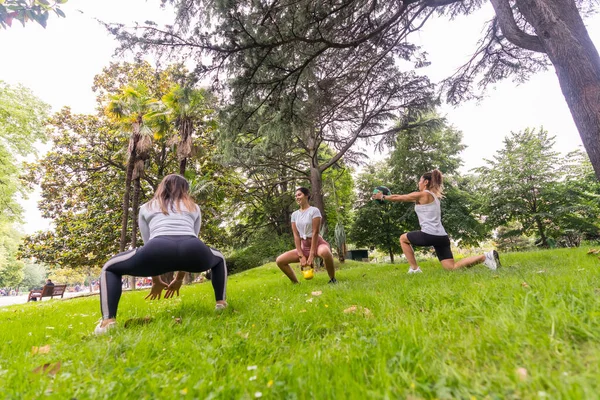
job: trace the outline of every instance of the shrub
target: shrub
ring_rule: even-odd
[[[230,255],[226,257],[228,273],[232,274],[260,266],[266,263],[274,261],[278,255],[286,251],[293,249],[293,239],[288,235],[276,235],[263,234],[253,239],[249,245],[243,248],[234,250]]]

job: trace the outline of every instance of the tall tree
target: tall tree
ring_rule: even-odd
[[[194,54],[202,71],[235,70],[236,76],[250,77],[247,87],[262,86],[261,101],[268,102],[283,82],[292,82],[286,92],[291,95],[301,83],[296,79],[314,64],[320,65],[333,58],[340,60],[353,57],[353,52],[366,48],[378,48],[383,53],[405,55],[410,34],[421,29],[432,15],[437,14],[451,19],[461,14],[469,14],[481,7],[485,0],[406,0],[402,1],[344,0],[334,3],[317,0],[301,0],[290,3],[245,1],[227,2],[169,0],[176,8],[176,23],[162,30],[153,23],[139,28],[139,32],[129,32],[121,26],[112,26],[111,31],[123,42],[123,49],[138,46],[144,51],[157,50],[165,54],[178,50],[187,55]],[[453,102],[474,96],[473,85],[483,86],[511,76],[520,81],[551,64],[555,68],[562,91],[598,178],[600,179],[600,57],[585,27],[582,16],[597,9],[596,0],[490,0],[495,12],[472,58],[453,76],[446,81],[448,99]],[[386,61],[374,56],[369,63],[373,66]],[[205,67],[206,55],[210,55],[214,63]]]
[[[20,168],[15,159],[15,155],[24,156],[36,153],[35,142],[46,142],[46,134],[44,126],[50,107],[37,98],[30,90],[20,85],[11,86],[0,80],[0,221],[14,221],[20,219],[22,210],[16,200],[16,194],[26,195],[26,189],[18,180]]]
[[[174,85],[171,90],[161,99],[166,107],[170,122],[174,125],[179,137],[177,145],[177,154],[179,162],[179,174],[185,175],[186,167],[188,159],[192,154],[193,148],[193,134],[205,129],[214,130],[216,126],[215,120],[209,117],[216,112],[211,104],[214,103],[214,98],[209,92],[203,89],[195,89],[189,86]]]
[[[124,251],[127,243],[127,229],[129,214],[131,183],[135,181],[133,198],[134,202],[133,217],[132,241],[135,247],[136,231],[137,225],[135,219],[139,202],[140,188],[140,179],[143,173],[144,163],[149,155],[149,150],[152,144],[153,131],[151,130],[152,120],[160,111],[158,100],[153,97],[145,85],[139,83],[134,86],[130,86],[123,88],[121,93],[112,97],[106,108],[106,112],[109,117],[113,118],[123,131],[131,134],[127,151],[128,155],[125,186],[123,198],[121,230],[120,251]]]
[[[490,223],[498,226],[516,222],[520,223],[511,234],[537,234],[539,246],[549,247],[549,232],[569,211],[573,204],[563,197],[564,193],[557,188],[561,177],[557,168],[560,164],[559,153],[554,150],[554,137],[542,128],[538,130],[529,128],[521,132],[512,132],[504,141],[504,148],[497,152],[492,160],[487,160],[488,165],[475,170],[481,175],[484,193],[487,200],[486,214]]]

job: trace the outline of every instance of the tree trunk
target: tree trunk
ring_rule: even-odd
[[[132,206],[132,227],[131,244],[131,248],[137,248],[137,236],[138,220],[137,218],[139,210],[139,201],[141,189],[140,179],[139,175],[134,181],[134,186]],[[131,276],[131,280],[132,290],[136,290],[136,280],[135,276]]]
[[[311,165],[310,175],[311,189],[311,198],[313,205],[319,209],[321,213],[322,217],[321,231],[322,231],[324,235],[327,231],[327,223],[324,200],[322,189],[323,184],[322,179],[322,173],[319,168],[319,167],[315,165]]]
[[[137,142],[133,137],[134,142],[132,146],[133,148],[129,156],[126,173],[126,178],[125,189],[123,197],[122,214],[122,222],[120,240],[120,245],[119,252],[124,252],[127,244],[127,231],[129,211],[130,197],[131,185],[136,156],[135,155],[135,149]]]
[[[185,176],[186,167],[187,163],[187,158],[185,158],[180,161],[179,172],[180,175]]]
[[[580,14],[573,0],[516,0],[519,10],[533,28],[556,71],[561,89],[576,125],[585,148],[594,168],[596,176],[600,180],[600,56],[589,36]]]
[[[394,262],[394,254],[391,246],[390,245],[389,252],[390,258],[392,265]]]
[[[132,224],[131,247],[136,249],[137,245],[138,217],[139,209],[139,202],[141,191],[141,186],[140,177],[137,177],[134,181],[134,186],[132,206]]]
[[[541,246],[545,248],[549,247],[548,246],[547,238],[545,234],[545,230],[543,224],[541,220],[537,215],[535,218],[536,225],[538,229],[538,232],[540,236],[541,240]]]

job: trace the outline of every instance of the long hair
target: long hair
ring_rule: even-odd
[[[422,175],[423,180],[428,181],[427,189],[436,195],[440,199],[444,197],[443,178],[442,173],[438,169],[434,169],[433,171],[427,172]]]
[[[189,184],[183,176],[176,174],[172,174],[165,176],[159,185],[153,197],[149,203],[149,208],[158,208],[166,215],[173,211],[181,213],[181,206],[182,202],[187,211],[193,212],[196,208],[196,204],[189,194]]]

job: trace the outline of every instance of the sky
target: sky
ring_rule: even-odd
[[[50,105],[55,112],[67,105],[76,113],[95,113],[96,101],[92,89],[93,77],[112,61],[119,61],[113,55],[117,44],[97,20],[122,23],[132,26],[136,21],[154,20],[160,24],[172,22],[172,14],[167,10],[160,10],[160,0],[70,0],[63,7],[67,18],[51,17],[45,30],[33,22],[23,28],[16,20],[11,29],[0,30],[0,43],[3,58],[0,62],[0,79],[12,85],[20,83],[32,90],[35,95]],[[483,101],[464,103],[457,107],[443,105],[440,111],[454,127],[463,132],[463,142],[468,148],[461,154],[463,161],[463,173],[482,165],[503,147],[503,139],[512,131],[521,131],[528,127],[543,127],[556,137],[557,150],[565,152],[581,147],[581,140],[563,97],[554,70],[538,73],[525,83],[518,85],[508,79],[489,88]],[[493,11],[489,4],[475,14],[452,21],[442,20],[429,20],[424,29],[411,37],[427,50],[432,65],[420,71],[428,74],[433,82],[446,77],[469,58],[481,36],[484,23],[492,17]],[[37,208],[39,190],[21,202],[26,210],[23,231],[27,233],[48,229],[49,221],[42,219]],[[596,15],[586,20],[588,31],[596,46],[600,46],[600,16]],[[380,159],[386,156],[369,150],[373,159]]]

